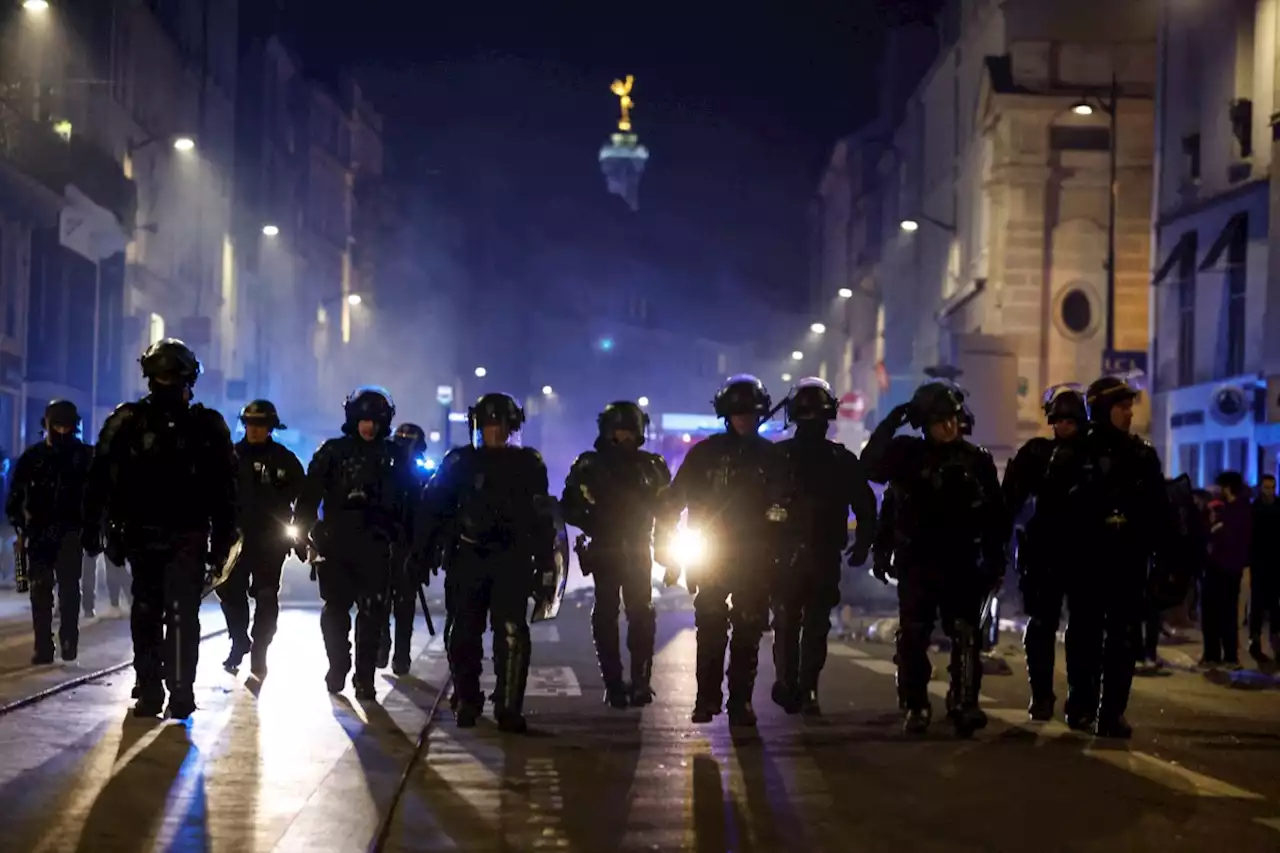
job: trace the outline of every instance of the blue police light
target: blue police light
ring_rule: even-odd
[[[422,469],[428,471],[433,471],[436,467],[436,462],[432,458],[425,456],[417,458],[417,466]]]
[[[602,351],[607,352],[611,351],[614,347],[614,340],[610,337],[605,336],[599,340],[599,347]]]

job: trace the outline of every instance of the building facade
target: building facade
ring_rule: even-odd
[[[1103,371],[1110,148],[1109,91],[1113,74],[1118,83],[1115,328],[1115,351],[1146,351],[1147,333],[1146,289],[1150,219],[1155,3],[1138,1],[1118,10],[1105,3],[956,0],[946,5],[936,25],[938,50],[906,99],[837,151],[858,188],[848,207],[880,216],[871,226],[862,214],[847,217],[859,253],[823,285],[824,294],[850,292],[845,304],[850,382],[877,399],[874,408],[882,412],[909,398],[915,387],[937,368],[961,371],[958,381],[970,391],[978,421],[975,436],[1002,460],[1043,427],[1041,390],[1064,381],[1090,381]],[[823,258],[841,254],[829,242],[851,240],[836,227],[824,242]],[[1109,20],[1104,31],[1094,25],[1101,15]]]
[[[1280,345],[1274,332],[1280,304],[1280,257],[1268,250],[1280,197],[1272,182],[1277,83],[1280,77],[1276,48],[1280,18],[1275,0],[1241,0],[1222,4],[1166,4],[1159,31],[1159,90],[1157,100],[1157,169],[1152,279],[1153,437],[1173,476],[1185,473],[1198,485],[1210,484],[1222,470],[1238,470],[1250,481],[1265,472],[1275,473],[1280,440],[1279,386],[1274,378],[1280,371]]]

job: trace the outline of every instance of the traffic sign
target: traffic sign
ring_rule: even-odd
[[[854,391],[843,394],[839,401],[838,414],[839,418],[847,420],[861,420],[865,414],[866,402],[862,395]]]
[[[451,404],[453,400],[453,387],[450,385],[438,385],[437,390],[437,401],[442,405],[446,406]]]

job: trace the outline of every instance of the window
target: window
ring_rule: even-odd
[[[1185,251],[1179,262],[1178,299],[1177,385],[1182,386],[1194,383],[1195,365],[1195,342],[1196,274],[1194,252]]]
[[[1247,227],[1235,227],[1227,251],[1227,279],[1226,351],[1225,372],[1228,377],[1245,372],[1245,349],[1247,290],[1246,260],[1248,240]]]
[[[151,313],[149,319],[149,343],[153,345],[157,343],[165,338],[165,322],[162,316],[155,313]]]
[[[1204,442],[1203,453],[1204,458],[1203,477],[1203,483],[1213,483],[1224,470],[1224,443],[1221,439]]]
[[[1055,151],[1098,151],[1107,152],[1110,148],[1110,131],[1106,128],[1059,126],[1050,127],[1050,148]]]
[[[1249,458],[1249,440],[1244,438],[1238,438],[1228,441],[1227,470],[1233,470],[1239,472],[1248,480]]]
[[[1252,102],[1248,99],[1238,99],[1231,104],[1229,114],[1232,131],[1238,145],[1239,156],[1244,160],[1252,156],[1252,140],[1253,118]]]
[[[1186,175],[1191,181],[1199,181],[1201,176],[1201,141],[1199,132],[1184,136],[1182,144],[1185,157]]]
[[[1060,314],[1063,327],[1073,336],[1082,337],[1088,332],[1092,325],[1093,319],[1091,302],[1088,295],[1084,290],[1076,288],[1069,291],[1063,297],[1060,307]]]

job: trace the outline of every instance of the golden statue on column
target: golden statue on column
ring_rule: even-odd
[[[617,126],[621,132],[630,132],[632,128],[630,113],[634,103],[630,95],[634,81],[633,75],[629,75],[623,80],[614,80],[611,86],[611,91],[620,99],[621,114]]]

